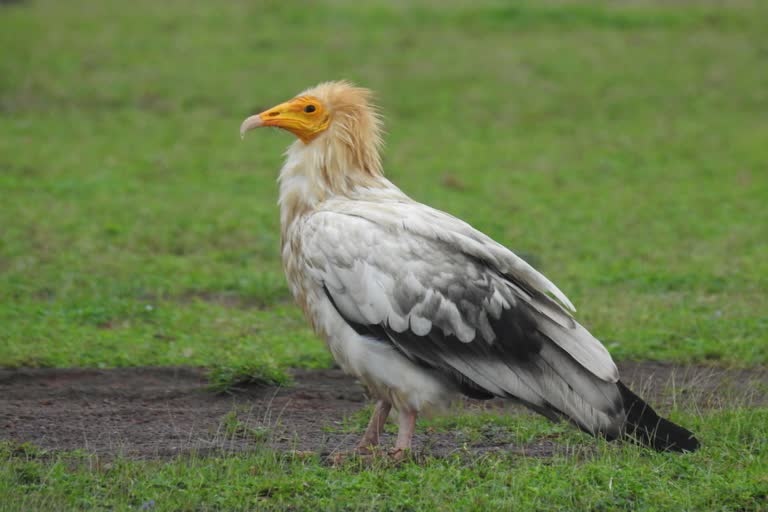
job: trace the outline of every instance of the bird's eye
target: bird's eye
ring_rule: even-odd
[[[310,104],[310,105],[305,106],[304,111],[304,112],[309,113],[315,112],[316,111],[316,107],[315,106]]]

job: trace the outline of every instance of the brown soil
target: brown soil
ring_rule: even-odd
[[[189,368],[131,368],[106,370],[86,369],[40,369],[0,370],[0,439],[31,443],[49,450],[81,450],[108,456],[119,454],[141,458],[164,457],[187,453],[212,453],[224,451],[248,451],[267,445],[279,450],[311,451],[325,455],[352,448],[360,433],[360,428],[351,428],[344,420],[367,404],[367,398],[361,386],[337,370],[294,371],[295,385],[285,388],[250,386],[230,394],[216,394],[207,390],[204,370]],[[624,381],[663,412],[674,406],[697,410],[735,405],[767,406],[768,369],[732,370],[691,366],[683,367],[660,363],[628,363],[620,365]],[[473,453],[501,451],[544,456],[564,449],[553,439],[544,439],[527,446],[516,445],[507,433],[491,430],[478,439],[465,439],[461,432],[418,432],[415,442],[416,451],[443,456],[469,445]],[[497,401],[483,403],[468,401],[462,406],[472,411],[488,408],[510,414],[524,413],[520,407]],[[393,434],[384,434],[383,445],[392,445]]]

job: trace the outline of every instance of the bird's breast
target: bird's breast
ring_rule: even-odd
[[[304,246],[297,226],[298,222],[283,229],[281,244],[281,259],[288,286],[295,301],[302,310],[305,317],[311,324],[315,332],[325,337],[325,333],[317,314],[316,305],[321,287],[312,278],[306,265],[307,257],[303,254]]]

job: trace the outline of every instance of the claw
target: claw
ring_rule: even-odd
[[[412,458],[412,452],[410,449],[398,448],[394,448],[389,451],[389,456],[392,461],[397,462],[402,462],[408,460]]]
[[[381,452],[377,447],[359,447],[352,450],[344,451],[339,451],[329,455],[327,460],[329,461],[331,465],[336,466],[340,465],[350,460],[360,460],[364,462],[370,462],[380,456]]]

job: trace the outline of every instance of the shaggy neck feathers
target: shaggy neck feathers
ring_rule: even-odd
[[[308,144],[298,140],[288,148],[286,161],[279,176],[280,192],[281,223],[284,239],[287,230],[296,219],[314,210],[318,204],[333,197],[353,197],[361,189],[385,188],[390,184],[383,176],[380,154],[381,144],[381,121],[375,107],[370,104],[371,94],[367,89],[355,87],[345,82],[329,82],[306,91],[300,95],[314,96],[324,103],[330,111],[331,121],[327,130]]]

